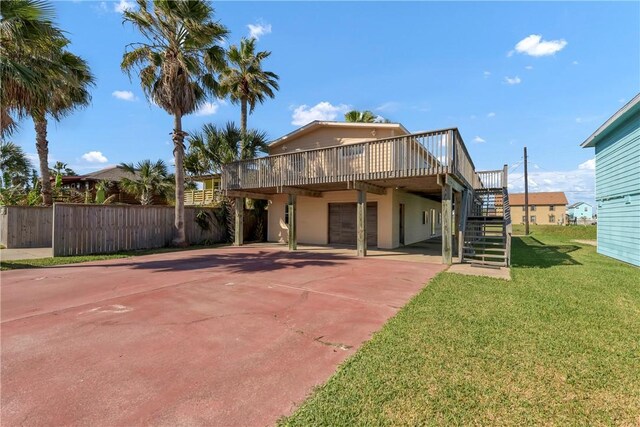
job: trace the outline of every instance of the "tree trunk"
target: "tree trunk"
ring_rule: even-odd
[[[52,190],[48,165],[48,152],[47,129],[47,121],[44,115],[39,116],[41,117],[33,117],[34,121],[36,136],[36,147],[39,158],[39,162],[41,179],[41,189],[42,203],[47,206],[52,205],[53,201],[52,196]]]
[[[184,135],[181,122],[182,116],[181,112],[177,111],[174,116],[174,131],[173,136],[174,150],[175,172],[175,234],[173,244],[177,246],[188,246],[185,233],[184,212],[184,170],[183,166],[184,158]]]
[[[241,100],[241,120],[240,124],[241,128],[241,134],[243,138],[243,139],[247,132],[247,99],[243,98]]]

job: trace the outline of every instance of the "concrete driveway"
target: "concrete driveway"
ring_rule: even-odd
[[[1,417],[3,426],[24,425],[240,425],[245,426],[274,424],[278,418],[292,412],[316,386],[326,381],[338,365],[351,355],[437,273],[443,265],[371,258],[359,259],[334,253],[286,252],[274,247],[224,247],[49,268],[2,272],[1,291],[2,376]]]

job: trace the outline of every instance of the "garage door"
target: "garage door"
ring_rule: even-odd
[[[357,203],[329,203],[329,244],[357,245]],[[367,204],[367,242],[369,246],[377,246],[377,202],[371,202]]]

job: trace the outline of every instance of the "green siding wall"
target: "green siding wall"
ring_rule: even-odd
[[[596,144],[596,198],[598,205],[598,252],[635,265],[640,266],[640,113],[636,113],[623,122],[617,125],[606,138]]]

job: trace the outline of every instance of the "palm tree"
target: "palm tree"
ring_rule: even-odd
[[[189,139],[189,150],[187,156],[187,164],[194,168],[189,171],[195,174],[214,173],[220,172],[222,165],[234,161],[254,158],[267,151],[267,136],[265,132],[254,130],[248,130],[244,133],[233,122],[229,122],[223,127],[217,127],[212,124],[205,124],[200,132],[194,133]],[[233,213],[235,209],[235,199],[228,199],[225,204],[228,236],[231,241],[233,240],[235,225]]]
[[[212,19],[214,11],[207,1],[200,0],[180,1],[156,0],[151,4],[145,0],[137,0],[139,10],[129,10],[124,13],[124,21],[133,24],[146,39],[146,43],[135,43],[128,45],[120,67],[130,76],[134,69],[138,70],[142,88],[149,100],[173,116],[174,120],[173,136],[175,169],[175,232],[174,245],[187,245],[184,226],[184,175],[183,166],[185,133],[182,129],[182,117],[196,111],[206,100],[208,95],[217,95],[218,85],[214,74],[224,68],[224,49],[218,44],[225,40],[228,31],[225,27]]]
[[[159,160],[154,163],[150,160],[143,160],[134,165],[133,163],[127,164],[123,163],[119,166],[132,175],[132,178],[125,177],[121,179],[120,186],[124,191],[133,195],[139,200],[142,205],[149,205],[153,204],[153,196],[165,196],[173,190],[173,184],[164,161]]]
[[[50,173],[53,174],[63,176],[76,176],[77,174],[70,168],[69,168],[67,164],[60,161],[56,161],[56,162],[50,170]]]
[[[60,72],[60,67],[56,59],[56,53],[59,49],[59,41],[65,39],[61,31],[52,24],[53,9],[47,2],[39,0],[14,0],[0,2],[0,85],[2,89],[0,97],[0,135],[5,136],[11,134],[17,125],[15,119],[19,119],[27,115],[26,107],[35,99],[47,98],[48,78]]]
[[[368,110],[359,111],[357,110],[348,111],[344,116],[346,122],[359,123],[373,123],[377,121],[377,116],[372,111]]]
[[[262,104],[267,97],[274,98],[274,91],[279,90],[278,80],[279,76],[272,72],[262,70],[262,61],[269,57],[272,52],[266,51],[255,52],[256,39],[241,39],[240,46],[232,45],[227,52],[228,65],[221,74],[220,82],[221,92],[224,96],[228,95],[233,103],[241,103],[241,116],[240,127],[243,134],[247,132],[247,115],[252,113],[257,103]]]
[[[2,141],[0,144],[0,187],[4,188],[12,186],[23,187],[28,186],[31,168],[31,163],[21,147],[13,142]]]
[[[45,98],[34,98],[25,108],[33,119],[36,133],[36,147],[39,158],[43,204],[52,205],[51,185],[49,180],[47,131],[48,117],[58,121],[63,117],[78,109],[89,105],[91,98],[88,88],[94,85],[94,78],[90,71],[87,63],[81,58],[65,50],[69,40],[60,40],[60,50],[57,57],[61,72],[49,77],[45,90],[47,95]]]

